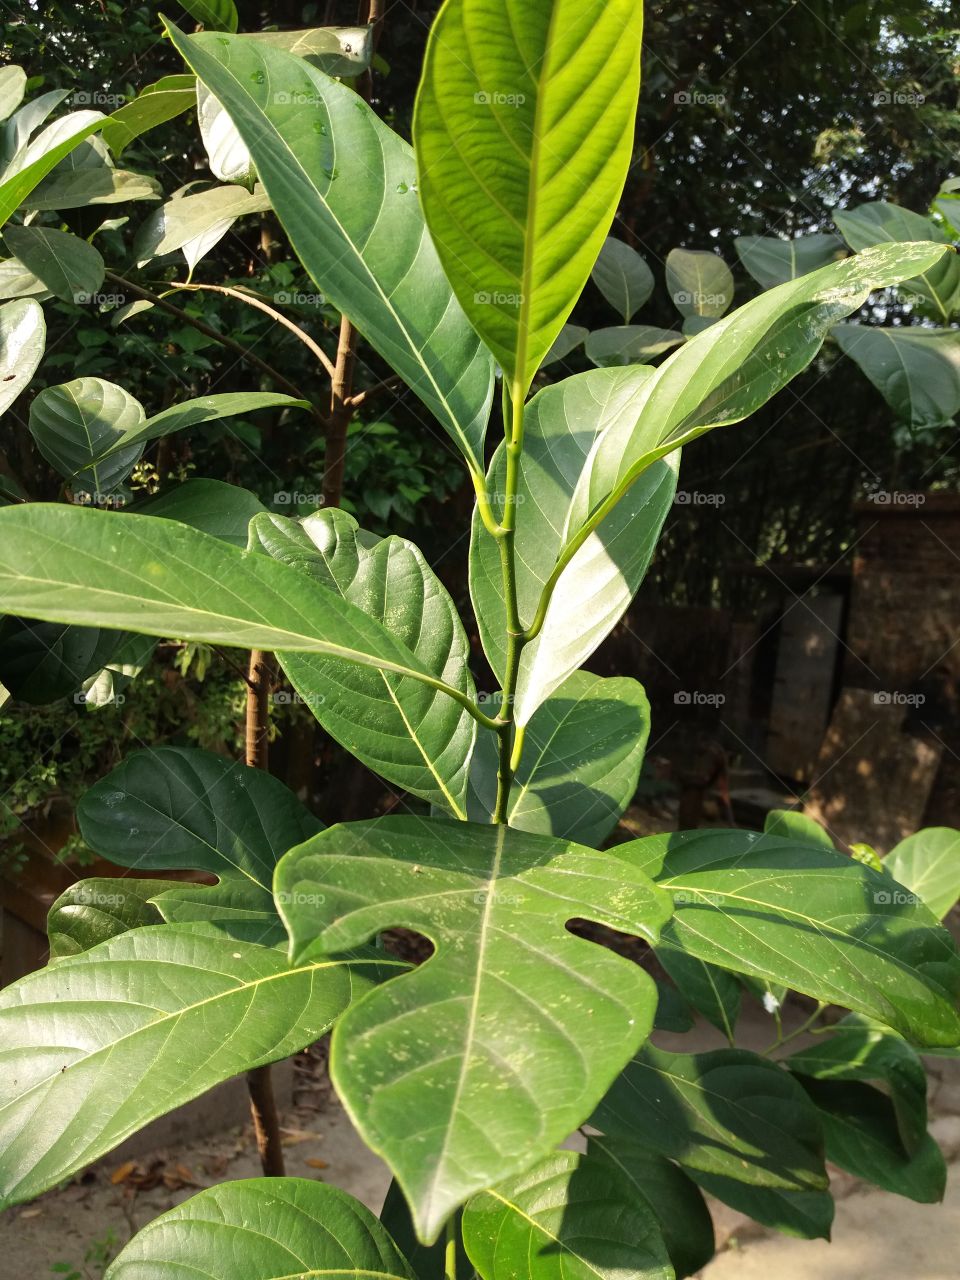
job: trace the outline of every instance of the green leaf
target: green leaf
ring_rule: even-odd
[[[0,1208],[24,1202],[78,1171],[149,1122],[238,1073],[287,1057],[321,1035],[386,962],[333,959],[289,965],[278,950],[202,933],[192,926],[161,926],[132,930],[8,986],[0,994]]]
[[[123,691],[129,683],[138,677],[154,653],[157,644],[154,638],[133,634],[123,637],[103,668],[86,679],[81,686],[82,699],[85,706],[94,708],[115,704],[122,704],[124,700]],[[116,639],[115,633],[106,632],[112,636]]]
[[[100,135],[116,157],[135,139],[156,126],[174,118],[193,107],[196,102],[196,78],[191,75],[169,75],[144,88],[136,98],[113,112],[104,125]]]
[[[851,248],[858,251],[889,242],[900,243],[923,240],[949,244],[943,231],[929,218],[884,201],[878,201],[858,207],[852,211],[835,213],[834,222]],[[907,299],[912,297],[942,323],[948,322],[960,304],[960,258],[952,252],[943,256],[908,280],[895,282],[901,285],[900,293]]]
[[[188,38],[174,28],[168,32],[175,46],[229,113],[254,160],[262,183],[298,257],[331,304],[346,316],[434,414],[456,442],[478,477],[482,472],[482,445],[493,389],[493,364],[447,285],[424,222],[416,191],[416,168],[411,148],[385,125],[355,93],[289,53],[240,38],[205,36]]]
[[[899,883],[920,897],[933,914],[940,920],[947,915],[960,897],[960,832],[949,828],[925,828],[900,842],[883,861],[884,870]]]
[[[715,1249],[713,1224],[702,1194],[686,1174],[674,1164],[641,1144],[628,1138],[591,1135],[588,1145],[588,1154],[596,1164],[604,1164],[616,1170],[629,1185],[633,1193],[640,1196],[655,1214],[678,1280],[696,1273],[712,1259]]]
[[[652,295],[655,283],[653,274],[643,257],[632,247],[613,237],[608,237],[605,241],[590,276],[609,304],[623,316],[624,324],[629,325],[636,313]]]
[[[256,178],[256,167],[247,148],[228,114],[202,81],[197,81],[197,118],[210,170],[219,181],[252,186]]]
[[[12,170],[17,160],[33,136],[55,110],[69,95],[69,90],[53,90],[32,99],[17,111],[6,124],[0,154],[3,164]]]
[[[589,330],[580,326],[565,324],[542,362],[541,369],[545,368],[558,361],[564,359],[585,342],[589,334]]]
[[[114,452],[105,460],[113,445],[141,424],[145,417],[142,405],[119,385],[100,378],[78,378],[68,383],[46,388],[35,397],[29,410],[29,430],[42,456],[69,482],[83,492],[94,495],[97,502],[110,496],[129,475],[142,455],[144,445],[137,443]]]
[[[173,405],[159,413],[127,428],[118,439],[112,442],[100,457],[110,458],[134,445],[142,445],[148,441],[173,434],[196,426],[231,417],[239,417],[261,409],[274,408],[308,408],[308,402],[281,393],[267,392],[236,392],[208,395]]]
[[[294,569],[240,550],[174,521],[62,505],[34,503],[0,509],[0,609],[46,620],[76,623],[239,647],[319,653],[419,678],[435,688],[437,683],[408,649],[372,618]]]
[[[154,200],[162,197],[162,189],[158,181],[154,178],[104,165],[97,168],[84,168],[62,173],[55,171],[33,190],[24,202],[23,208],[33,211],[66,210],[89,206],[139,200]]]
[[[823,1142],[816,1111],[799,1084],[787,1072],[765,1058],[743,1049],[723,1049],[697,1054],[675,1054],[647,1045],[619,1076],[590,1121],[609,1137],[632,1139],[687,1169],[728,1177],[753,1185],[797,1191],[826,1189],[828,1181],[823,1162]]]
[[[634,1186],[619,1168],[566,1150],[552,1155],[527,1172],[473,1198],[463,1213],[463,1235],[467,1252],[483,1280],[618,1280],[628,1276],[633,1280],[673,1280],[674,1274],[655,1213],[644,1198],[637,1199]]]
[[[211,31],[223,31],[234,33],[238,30],[239,18],[234,0],[179,0],[180,5],[195,21]]]
[[[655,880],[673,895],[676,915],[662,934],[689,954],[737,972],[783,984],[825,1002],[836,1003],[882,1021],[919,1046],[951,1046],[960,1042],[960,1019],[952,998],[960,985],[960,961],[955,944],[923,905],[892,901],[888,878],[845,856],[804,842],[742,831],[718,830],[652,836],[625,846]]]
[[[566,838],[594,846],[602,845],[636,792],[650,725],[650,709],[643,687],[631,678],[602,678],[582,671],[574,673],[540,706],[528,725],[520,764],[514,774],[507,812],[508,825],[521,830]],[[492,761],[487,811],[473,820],[489,820],[495,799],[496,761]]]
[[[639,89],[642,7],[629,0],[609,0],[602,7],[564,0],[534,6],[517,0],[447,0],[431,28],[414,118],[414,136],[424,211],[443,265],[468,316],[500,364],[515,404],[524,399],[533,377],[579,297],[609,231],[632,158],[633,127]]]
[[[586,341],[585,348],[588,358],[599,367],[603,368],[646,363],[684,342],[684,335],[677,331],[642,325],[624,325],[592,331]]]
[[[0,121],[6,120],[16,109],[22,101],[26,88],[27,79],[26,74],[22,67],[14,65],[8,65],[0,68]]]
[[[101,669],[116,651],[121,640],[117,633],[104,631],[97,627],[76,627],[32,622],[8,615],[0,623],[0,678],[17,699],[33,705],[46,705],[76,692],[86,679]]]
[[[835,851],[835,846],[829,834],[820,823],[800,812],[791,810],[771,810],[766,816],[764,823],[764,832],[769,835],[798,841],[802,843],[809,843]]]
[[[667,913],[662,895],[623,856],[596,852],[571,843],[491,826],[391,817],[333,827],[285,857],[274,881],[291,938],[291,953],[301,959],[350,948],[388,927],[403,925],[429,937],[436,951],[428,963],[359,1004],[337,1026],[330,1064],[336,1087],[364,1141],[388,1162],[410,1202],[421,1240],[431,1244],[450,1213],[474,1193],[529,1167],[580,1124],[651,1029],[657,998],[654,983],[637,965],[566,931],[568,920],[581,916],[654,941]],[[319,906],[301,906],[299,899],[323,897]]]
[[[104,262],[99,252],[91,245],[77,236],[45,227],[7,226],[4,231],[4,238],[11,251],[26,268],[38,277],[49,290],[62,300],[82,304],[90,301],[99,290],[104,280]]]
[[[150,1222],[124,1248],[104,1273],[104,1280],[129,1280],[162,1275],[163,1280],[194,1280],[201,1275],[216,1276],[220,1280],[305,1280],[309,1277],[362,1280],[412,1280],[413,1273],[377,1217],[351,1196],[335,1187],[314,1180],[287,1177],[246,1179],[208,1188]]]
[[[309,62],[327,75],[333,77],[355,78],[370,67],[372,52],[372,28],[368,26],[355,27],[324,27],[286,31],[264,31],[247,35],[246,39],[284,50]]]
[[[221,481],[203,478],[192,478],[177,486],[144,500],[136,509],[141,513],[181,522],[242,549],[247,546],[249,522],[254,516],[265,511],[264,506],[256,496],[247,490]]]
[[[919,429],[927,429],[949,424],[960,410],[960,330],[917,327],[879,328],[856,324],[837,325],[833,333],[842,351],[855,362],[870,381],[880,392],[899,420]]]
[[[854,1082],[805,1079],[804,1086],[819,1110],[826,1143],[827,1158],[841,1168],[886,1190],[921,1203],[937,1203],[943,1199],[947,1173],[943,1157],[932,1137],[925,1135],[914,1155],[906,1155],[901,1142],[894,1108],[889,1098],[870,1085]]]
[[[894,244],[880,246],[762,294],[692,338],[651,372],[637,389],[630,412],[623,412],[594,460],[589,483],[580,494],[573,527],[577,528],[613,494],[622,492],[656,460],[713,429],[743,421],[812,362],[830,328],[860,307],[872,290],[892,285],[939,261],[947,248],[931,244]]]
[[[19,299],[0,306],[0,415],[6,412],[29,383],[44,352],[46,333],[43,311],[34,299]]]
[[[327,731],[367,766],[392,783],[464,819],[469,766],[476,736],[476,721],[456,702],[421,683],[379,671],[365,670],[345,661],[281,652],[281,664],[297,691]],[[475,700],[475,691],[469,671],[470,644],[450,597],[415,544],[395,536],[381,539],[360,529],[352,517],[339,510],[325,510],[300,521],[269,513],[256,517],[251,526],[251,545],[298,569],[384,625],[414,654],[425,669]]]
[[[768,289],[800,277],[840,259],[847,252],[839,237],[830,233],[809,233],[790,239],[746,235],[737,237],[734,242],[735,249],[744,268],[763,289]]]
[[[694,251],[675,249],[668,254],[666,261],[666,283],[675,305],[684,317],[720,317],[727,311],[732,301],[735,289],[732,272],[720,256],[710,251]]]
[[[685,952],[682,948],[661,940],[656,949],[657,957],[685,1000],[697,1010],[732,1043],[741,1005],[742,988],[734,975],[719,966],[707,963]]]
[[[282,782],[263,771],[197,748],[160,747],[135,753],[83,795],[76,811],[82,837],[93,850],[118,865],[152,871],[187,870],[212,872],[219,880],[218,886],[183,883],[175,887],[157,886],[154,903],[167,923],[211,920],[230,934],[271,946],[285,939],[273,900],[272,885],[275,866],[284,853],[324,828]]]
[[[229,185],[214,187],[195,194],[176,197],[154,210],[140,227],[134,241],[133,251],[138,266],[143,267],[154,259],[181,249],[191,272],[202,257],[220,241],[239,217],[264,212],[271,207],[269,199],[260,186],[252,193],[241,187]]]
[[[543,390],[528,403],[517,495],[518,517],[515,539],[519,612],[524,627],[533,622],[544,586],[554,572],[561,550],[581,528],[587,508],[580,495],[589,488],[607,438],[635,419],[635,405],[654,370],[636,368],[627,370],[590,371]],[[620,619],[638,589],[652,557],[661,526],[672,506],[678,459],[653,467],[583,546],[560,577],[540,636],[523,649],[515,710],[518,724],[528,723],[538,706],[580,666]],[[496,676],[504,678],[506,622],[499,552],[475,513],[470,561],[470,590],[484,649]],[[505,487],[506,449],[501,445],[492,461],[487,482],[496,515],[501,515]]]
[[[47,919],[51,961],[77,955],[129,930],[162,923],[162,915],[149,901],[163,886],[163,882],[155,879],[132,879],[112,877],[87,879],[76,882],[57,898],[50,909]]]
[[[52,295],[39,278],[29,271],[16,258],[0,259],[0,299],[32,297],[41,302],[49,299]]]
[[[923,1144],[927,1123],[927,1086],[926,1073],[921,1059],[905,1040],[880,1024],[851,1013],[827,1035],[818,1035],[814,1042],[787,1058],[784,1064],[795,1074],[819,1080],[840,1080],[882,1083],[888,1089],[903,1147],[908,1154],[915,1154]]]
[[[0,227],[4,224],[45,176],[76,147],[101,127],[105,117],[99,111],[79,111],[68,115],[52,123],[16,155],[0,177]]]
[[[788,1235],[808,1239],[819,1238],[830,1239],[835,1212],[835,1204],[830,1191],[798,1191],[754,1185],[746,1181],[690,1170],[688,1175],[702,1190],[741,1213],[747,1214],[757,1222]]]

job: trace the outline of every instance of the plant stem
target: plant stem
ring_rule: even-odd
[[[446,1228],[444,1280],[457,1280],[457,1260],[456,1217],[454,1216],[447,1223]]]
[[[785,1036],[781,1035],[763,1052],[765,1056],[777,1050],[811,1030],[827,1006],[825,1002],[818,1002],[816,1009],[807,1019],[791,1032]]]
[[[277,385],[293,398],[309,401],[308,397],[282,374],[237,341],[194,317],[159,295],[108,270],[104,277],[140,296],[194,329],[234,352],[274,381]],[[326,420],[317,408],[311,406],[311,411],[325,424]]]
[[[348,318],[342,315],[336,362],[332,378],[330,410],[326,433],[325,463],[322,488],[324,509],[339,506],[342,494],[347,435],[354,411],[351,401],[356,357],[357,333]]]
[[[335,367],[323,349],[299,326],[251,292],[242,289],[221,285],[180,282],[175,282],[170,285],[168,292],[174,292],[180,290],[214,292],[241,301],[271,317],[275,322],[288,329],[308,348],[330,377],[334,377]]]
[[[504,392],[504,427],[506,439],[506,468],[502,519],[496,536],[500,556],[506,619],[507,648],[500,709],[498,779],[497,797],[493,822],[506,825],[513,774],[519,762],[523,741],[520,733],[514,747],[514,704],[523,648],[527,641],[519,615],[515,552],[515,536],[520,464],[523,446],[524,416],[523,389],[515,383],[509,397]]]
[[[269,716],[270,696],[275,670],[274,655],[253,649],[250,654],[247,685],[245,761],[247,765],[265,770],[268,766],[269,744]],[[262,1066],[246,1072],[255,1136],[263,1174],[272,1177],[284,1177],[285,1167],[278,1116],[275,1102],[270,1066]]]

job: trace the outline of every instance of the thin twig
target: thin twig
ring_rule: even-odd
[[[293,333],[311,352],[332,379],[335,372],[335,366],[326,353],[302,328],[249,291],[222,285],[175,282],[170,285],[170,292],[182,290],[215,292],[242,301],[266,314]]]

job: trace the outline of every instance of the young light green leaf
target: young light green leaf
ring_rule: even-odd
[[[218,878],[218,886],[184,884],[173,887],[156,884],[154,902],[163,919],[173,924],[208,919],[235,936],[272,946],[285,938],[272,897],[273,872],[282,854],[324,828],[282,782],[265,772],[196,748],[161,747],[136,752],[84,794],[76,811],[83,840],[97,853],[120,866],[153,871],[186,870],[213,872]]]
[[[5,121],[19,105],[23,98],[25,92],[27,79],[24,69],[16,65],[8,65],[0,68],[0,121]]]
[[[619,1167],[568,1151],[553,1154],[523,1174],[472,1198],[463,1213],[463,1237],[467,1253],[483,1280],[508,1280],[521,1277],[537,1280],[671,1280],[675,1277],[656,1215],[644,1197],[637,1198],[634,1185]]]
[[[580,670],[569,677],[539,708],[527,726],[522,757],[514,775],[507,811],[507,824],[519,830],[562,837],[593,846],[601,846],[632,799],[637,786],[650,724],[649,704],[642,686],[631,678],[603,678]],[[485,799],[470,816],[475,821],[490,820],[496,795],[496,751],[491,739],[490,753],[478,760],[482,743],[478,743],[473,766],[488,776],[471,779],[478,800]]]
[[[43,178],[77,146],[101,127],[105,119],[100,111],[82,111],[72,113],[54,122],[35,138],[15,157],[0,176],[0,227],[5,223]]]
[[[493,391],[493,363],[450,290],[425,225],[416,192],[416,168],[411,148],[385,125],[356,94],[301,59],[256,41],[208,35],[187,38],[171,27],[170,36],[177,49],[224,106],[249,149],[273,207],[299,258],[329,301],[349,319],[435,415],[462,452],[478,478],[482,473],[482,444]]]
[[[585,350],[588,357],[596,366],[603,368],[646,363],[684,342],[684,335],[677,331],[642,325],[624,325],[592,331],[586,341]]]
[[[163,1276],[164,1280],[195,1280],[198,1275],[216,1276],[218,1280],[289,1280],[328,1277],[332,1280],[413,1280],[413,1272],[375,1216],[358,1201],[334,1186],[308,1179],[287,1177],[240,1180],[206,1189],[153,1220],[126,1245],[104,1273],[104,1280],[144,1280],[148,1275]]]
[[[532,5],[521,0],[446,0],[431,30],[413,122],[422,201],[430,230],[455,291],[471,321],[501,365],[516,404],[525,398],[533,377],[579,297],[610,228],[632,157],[633,125],[639,88],[642,6],[627,0],[588,5],[568,0]]]
[[[291,936],[291,953],[301,960],[353,947],[385,928],[403,925],[429,937],[436,953],[411,975],[384,986],[381,997],[363,1001],[339,1024],[330,1060],[337,1089],[367,1145],[386,1158],[408,1197],[422,1241],[432,1244],[447,1217],[472,1194],[531,1166],[583,1120],[651,1029],[657,998],[654,982],[633,963],[566,931],[572,917],[584,917],[654,941],[667,913],[662,895],[621,856],[501,827],[392,817],[337,826],[290,853],[279,865],[274,886]]]
[[[743,1049],[723,1049],[697,1054],[674,1054],[647,1044],[617,1079],[590,1121],[610,1138],[628,1137],[691,1170],[720,1175],[760,1186],[793,1190],[823,1190],[829,1185],[823,1161],[823,1140],[815,1108],[790,1074],[763,1057]]]
[[[735,291],[733,275],[726,263],[718,254],[708,251],[693,251],[674,248],[668,255],[666,261],[666,283],[675,305],[684,317],[720,317],[728,310]]]
[[[853,250],[859,251],[889,242],[933,241],[945,244],[949,243],[947,236],[931,219],[888,202],[879,201],[860,206],[855,210],[835,213],[834,221],[844,238]],[[907,300],[914,299],[941,323],[947,323],[960,305],[960,259],[954,252],[943,256],[911,278],[896,282],[901,285],[900,292]]]
[[[629,326],[636,313],[651,296],[655,283],[653,274],[643,257],[629,245],[613,237],[608,237],[605,241],[592,271],[591,278],[609,304],[623,316],[624,324]]]
[[[51,961],[77,955],[129,930],[163,923],[163,918],[149,900],[164,887],[164,881],[114,877],[79,880],[57,898],[50,909],[47,919]]]
[[[843,352],[855,362],[870,381],[880,392],[899,420],[919,429],[928,429],[949,424],[960,410],[960,330],[917,327],[878,328],[857,324],[837,325],[832,334]]]
[[[192,108],[196,102],[196,78],[191,75],[169,75],[144,88],[136,98],[113,112],[104,125],[100,135],[117,159],[129,144],[144,133]]]
[[[917,1046],[952,1046],[960,1042],[960,1017],[953,1002],[960,987],[960,961],[955,944],[924,905],[894,900],[889,879],[852,859],[802,841],[731,830],[691,832],[649,837],[625,846],[674,898],[675,914],[662,936],[693,955],[731,970],[786,985],[815,998],[860,1012],[896,1029]]]
[[[163,925],[132,930],[6,987],[0,995],[0,1208],[22,1203],[77,1172],[147,1123],[236,1074],[289,1056],[324,1033],[355,996],[390,965],[384,956],[371,961],[332,959],[289,965],[279,951],[201,932],[196,927]]]
[[[234,33],[238,30],[239,22],[238,12],[234,0],[179,0],[180,6],[198,23],[210,31],[222,31]]]
[[[536,617],[544,589],[556,570],[562,549],[575,539],[585,517],[578,512],[580,490],[590,486],[593,471],[604,456],[605,439],[636,419],[636,405],[654,371],[648,367],[583,373],[542,391],[528,404],[516,502],[521,513],[515,535],[518,600],[521,622],[528,627]],[[526,725],[539,705],[579,667],[620,619],[640,585],[674,497],[678,457],[652,468],[587,540],[559,578],[539,636],[523,649],[515,707],[517,723]],[[475,514],[470,559],[470,590],[484,648],[496,676],[503,678],[506,650],[506,615],[498,550]],[[492,461],[487,484],[499,517],[505,485],[506,451],[502,445]]]
[[[763,289],[768,289],[795,279],[827,265],[845,256],[846,250],[840,238],[830,233],[809,233],[790,239],[746,235],[737,237],[733,244],[744,268]]]
[[[41,359],[45,346],[46,330],[42,308],[33,298],[12,300],[0,307],[0,415],[7,411],[29,383]]]
[[[326,730],[365,764],[392,783],[436,805],[454,817],[465,818],[469,764],[476,736],[476,721],[457,703],[420,683],[380,671],[365,670],[346,662],[293,653],[280,653],[281,663],[292,684]],[[469,642],[452,600],[416,546],[396,536],[380,539],[361,530],[351,515],[330,509],[300,521],[266,513],[251,524],[251,546],[297,568],[383,624],[416,655],[423,667],[473,700],[475,691],[469,669]]]
[[[835,1165],[886,1190],[921,1203],[937,1203],[943,1199],[947,1174],[944,1158],[933,1138],[925,1134],[914,1153],[908,1156],[902,1145],[893,1104],[885,1094],[867,1084],[843,1081],[827,1081],[805,1078],[802,1083],[819,1110],[826,1143],[827,1158]]]
[[[54,89],[32,99],[15,113],[7,123],[4,129],[0,156],[4,165],[12,167],[32,137],[56,109],[69,95],[69,90]]]
[[[32,503],[0,510],[0,609],[49,621],[77,623],[239,647],[319,653],[415,677],[437,689],[439,683],[407,648],[371,617],[295,569],[237,549],[217,539],[173,521],[146,516],[118,514],[74,506]]]
[[[111,495],[130,473],[144,451],[140,442],[112,452],[109,462],[105,460],[113,445],[142,423],[145,417],[142,405],[121,386],[100,378],[87,377],[44,389],[32,401],[29,413],[29,430],[42,456],[69,482],[83,492],[94,495],[99,502]]]
[[[698,1188],[679,1167],[635,1140],[622,1137],[611,1138],[604,1135],[591,1135],[588,1144],[588,1156],[597,1164],[602,1163],[616,1170],[629,1186],[633,1197],[639,1196],[647,1203],[656,1216],[677,1280],[681,1280],[698,1272],[712,1259],[715,1251],[714,1231],[710,1213]]]
[[[4,229],[4,238],[9,248],[21,263],[41,280],[48,289],[62,300],[82,304],[90,302],[103,283],[105,269],[103,260],[97,249],[77,236],[46,227],[9,226]]]
[[[960,898],[960,832],[949,828],[925,828],[900,842],[883,861],[884,870],[897,881],[919,897],[938,919],[943,919]]]
[[[156,258],[182,249],[191,272],[200,259],[222,239],[239,217],[264,212],[271,207],[269,199],[261,187],[251,193],[241,187],[229,185],[216,187],[191,195],[184,195],[170,200],[154,211],[139,228],[134,243],[134,253],[138,266],[143,267]]]

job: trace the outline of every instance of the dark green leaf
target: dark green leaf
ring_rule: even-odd
[[[29,226],[9,226],[4,229],[4,238],[10,250],[25,267],[39,278],[51,292],[64,301],[82,304],[90,302],[104,281],[104,263],[99,251],[78,236],[45,227]]]
[[[727,311],[733,298],[735,286],[732,272],[720,256],[710,251],[694,251],[675,249],[668,254],[666,261],[666,283],[675,305],[684,317],[720,317]]]
[[[119,449],[111,448],[129,434],[134,434],[146,417],[142,405],[121,386],[101,378],[86,377],[43,389],[30,404],[29,429],[41,454],[63,477],[81,492],[91,495],[98,504],[109,497],[130,474],[143,453],[143,444],[136,442]]]
[[[880,392],[899,420],[919,429],[938,427],[951,422],[960,409],[960,330],[917,327],[877,328],[858,324],[838,325],[832,332],[842,351],[855,362],[870,381]]]
[[[585,349],[588,359],[599,367],[604,368],[647,363],[659,355],[683,343],[684,337],[681,332],[644,325],[624,325],[594,330],[586,340]]]
[[[152,128],[173,118],[192,108],[196,102],[196,81],[193,75],[169,75],[144,88],[135,99],[111,114],[101,132],[101,136],[116,157],[135,139]]]
[[[113,937],[133,929],[162,923],[162,916],[149,900],[165,886],[163,881],[114,877],[86,879],[77,882],[57,898],[48,914],[47,923],[51,961],[72,956],[88,950]]]
[[[632,247],[613,237],[608,237],[604,243],[591,274],[593,280],[609,304],[623,316],[624,324],[629,325],[636,313],[650,297],[654,288],[654,276],[643,257]]]
[[[84,841],[100,855],[121,866],[145,870],[190,870],[211,872],[219,878],[218,886],[184,883],[171,888],[157,884],[155,904],[164,919],[175,924],[209,919],[229,933],[271,946],[283,940],[284,932],[277,915],[272,892],[273,870],[284,853],[322,830],[322,826],[282,782],[263,771],[196,748],[162,747],[135,752],[84,795],[76,812]]]
[[[829,233],[809,233],[790,239],[781,239],[776,237],[740,236],[735,239],[734,245],[741,262],[748,273],[765,289],[780,285],[828,265],[844,256],[846,251],[840,237]]]
[[[194,478],[143,501],[137,508],[140,513],[178,521],[241,548],[247,547],[250,520],[256,515],[265,511],[264,506],[256,496],[247,490],[221,481],[202,478]]]

